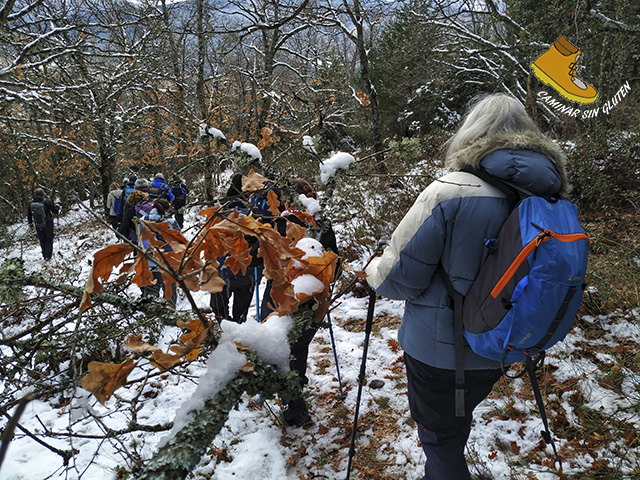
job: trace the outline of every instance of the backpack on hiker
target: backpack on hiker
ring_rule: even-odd
[[[153,202],[149,200],[143,201],[134,205],[135,214],[138,218],[143,219],[148,216],[153,208]]]
[[[262,217],[268,219],[278,215],[271,211],[271,206],[269,203],[269,192],[273,191],[276,195],[280,203],[280,196],[281,198],[280,190],[273,184],[268,184],[266,190],[259,192],[253,194],[250,198],[251,211],[255,217]]]
[[[47,222],[47,218],[45,206],[43,202],[37,201],[32,201],[29,206],[34,224],[36,228],[44,228]]]
[[[122,194],[118,196],[114,196],[114,200],[113,209],[114,213],[116,216],[120,215],[121,211],[122,198]]]
[[[178,184],[173,186],[170,190],[174,197],[173,205],[174,203],[174,208],[180,208],[185,206],[186,204],[188,191],[186,189],[182,184]]]
[[[121,197],[121,201],[123,205],[126,205],[127,199],[131,192],[135,190],[135,183],[131,182],[130,183],[126,185],[123,189],[122,195]]]
[[[463,364],[465,339],[476,354],[501,362],[502,368],[511,363],[526,360],[528,369],[519,375],[529,374],[545,429],[544,439],[553,446],[534,369],[543,361],[545,351],[563,339],[571,328],[581,303],[588,259],[589,242],[580,225],[576,205],[566,200],[540,197],[507,184],[482,170],[466,170],[498,188],[507,196],[511,212],[501,228],[497,238],[485,241],[489,253],[467,295],[463,297],[455,291],[447,274],[440,268],[448,294],[454,301],[454,329],[456,357],[456,416],[464,416],[464,375]]]
[[[156,177],[148,189],[149,198],[154,201],[160,198],[164,198],[170,201],[174,201],[174,197],[169,187],[162,178]]]

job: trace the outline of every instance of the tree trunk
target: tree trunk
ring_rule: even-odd
[[[369,61],[364,29],[364,20],[362,16],[362,8],[359,0],[354,0],[353,7],[351,11],[351,19],[353,20],[356,30],[356,35],[353,39],[356,45],[360,64],[360,79],[367,95],[369,99],[370,121],[372,139],[377,165],[376,172],[385,174],[386,170],[384,163],[382,135],[382,131],[377,93],[371,81],[369,71]],[[345,2],[345,6],[349,9]]]
[[[201,121],[208,125],[208,114],[206,102],[205,81],[206,39],[204,31],[204,11],[205,5],[204,0],[197,0],[197,25],[198,47],[198,67],[196,83],[196,100],[198,105]],[[209,136],[200,137],[203,142],[203,156],[205,195],[206,201],[210,203],[214,201],[213,165],[210,140]]]

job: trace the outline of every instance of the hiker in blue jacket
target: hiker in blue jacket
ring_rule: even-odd
[[[173,181],[173,185],[170,191],[174,198],[172,202],[175,213],[175,218],[182,229],[184,225],[184,208],[187,202],[187,198],[189,191],[186,186],[184,180],[177,178]]]
[[[28,223],[30,228],[36,230],[44,260],[47,261],[51,259],[53,254],[54,230],[54,224],[53,215],[58,215],[60,211],[60,207],[54,204],[50,199],[46,198],[42,188],[37,188],[34,192],[34,196],[32,200],[29,204],[28,213]]]
[[[500,363],[478,356],[466,344],[464,354],[465,386],[465,417],[455,417],[455,365],[453,313],[440,268],[447,274],[458,292],[466,296],[488,252],[484,241],[496,237],[509,212],[508,202],[502,191],[461,169],[482,167],[490,174],[536,195],[566,198],[570,190],[566,172],[566,157],[558,146],[542,135],[519,101],[505,94],[493,94],[480,99],[467,115],[461,127],[448,143],[445,163],[451,172],[429,185],[420,195],[394,232],[388,246],[380,257],[374,258],[366,269],[370,286],[381,296],[406,301],[404,316],[398,332],[398,341],[403,349],[408,382],[408,401],[426,457],[424,480],[462,480],[471,478],[463,452],[471,429],[473,409],[487,396],[502,373]]]
[[[171,190],[164,180],[164,175],[161,173],[157,173],[153,181],[150,186],[148,191],[150,198],[153,202],[159,198],[165,198],[172,202],[175,198],[171,191]]]
[[[137,176],[132,174],[129,178],[125,177],[123,181],[122,192],[120,202],[120,210],[118,220],[121,224],[127,202],[127,200],[130,193],[136,189],[135,184],[137,180]]]

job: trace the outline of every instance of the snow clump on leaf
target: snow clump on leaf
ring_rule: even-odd
[[[298,198],[299,200],[306,209],[307,213],[313,216],[321,211],[321,207],[319,201],[313,198],[305,196],[304,194],[300,194]]]
[[[326,288],[323,282],[314,276],[309,274],[304,274],[299,276],[292,280],[293,287],[296,298],[301,295],[312,296],[323,291]]]
[[[304,260],[312,257],[324,257],[323,247],[321,243],[317,240],[310,238],[305,237],[299,240],[296,244],[295,247],[301,250],[306,254],[300,259]]]

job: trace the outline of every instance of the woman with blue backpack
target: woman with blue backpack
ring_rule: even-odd
[[[470,433],[475,407],[486,398],[503,373],[501,362],[480,356],[465,342],[456,353],[454,312],[447,286],[448,279],[459,297],[467,295],[491,249],[489,239],[496,239],[513,206],[503,191],[467,170],[481,170],[518,190],[524,189],[534,196],[566,198],[570,190],[566,172],[566,158],[561,149],[541,133],[518,100],[505,94],[493,94],[480,99],[468,113],[461,127],[448,143],[446,165],[451,172],[429,185],[420,195],[394,232],[389,244],[380,257],[374,258],[367,267],[368,283],[379,295],[406,301],[404,316],[398,332],[398,341],[403,349],[407,375],[409,405],[426,458],[424,480],[462,480],[471,478],[463,451]],[[503,308],[511,308],[507,299]],[[457,372],[456,364],[463,364]]]
[[[186,186],[184,180],[177,178],[173,180],[173,184],[170,191],[174,198],[172,201],[173,208],[175,213],[175,218],[182,229],[184,226],[184,211],[187,201],[189,191]]]
[[[118,186],[117,182],[113,182],[110,186],[110,191],[107,198],[107,208],[109,209],[110,219],[111,225],[114,230],[117,230],[119,223],[121,204],[122,190]]]

